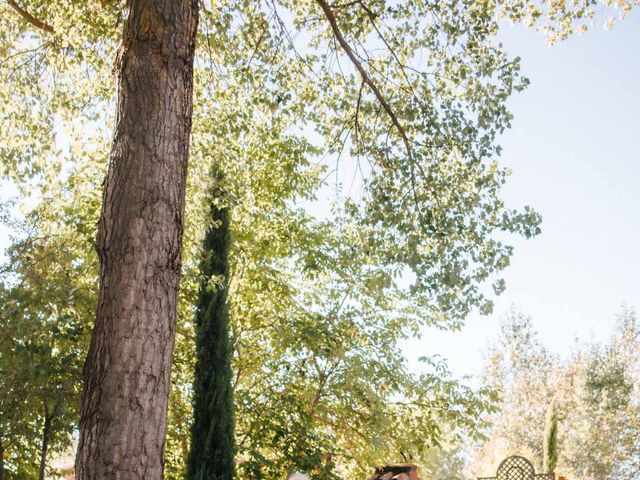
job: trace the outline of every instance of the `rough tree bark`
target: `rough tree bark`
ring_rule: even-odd
[[[98,231],[97,248],[101,264],[99,299],[92,339],[85,367],[85,388],[82,402],[79,445],[76,460],[76,475],[79,480],[97,479],[154,480],[163,478],[166,420],[176,316],[177,292],[180,277],[186,171],[192,112],[193,63],[198,12],[197,0],[127,0],[128,14],[116,63],[118,90],[115,128]]]

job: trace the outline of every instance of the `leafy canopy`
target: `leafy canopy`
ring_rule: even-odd
[[[536,235],[540,218],[532,210],[514,211],[504,206],[498,194],[509,172],[497,164],[497,136],[510,125],[506,99],[526,86],[517,58],[509,58],[495,39],[501,16],[566,34],[589,15],[594,3],[559,3],[447,1],[361,1],[330,4],[312,0],[258,1],[203,2],[195,70],[195,102],[189,181],[183,279],[171,402],[167,477],[181,477],[188,448],[193,360],[193,307],[197,295],[199,246],[206,227],[206,184],[211,165],[216,163],[228,181],[233,218],[229,289],[240,471],[255,478],[274,478],[293,469],[304,469],[322,478],[359,472],[402,452],[420,461],[443,437],[444,426],[454,432],[475,431],[480,412],[490,407],[489,392],[474,392],[451,380],[442,364],[425,353],[425,374],[411,373],[402,357],[401,340],[418,333],[423,324],[455,328],[472,308],[491,309],[491,299],[480,286],[490,281],[496,294],[505,287],[497,274],[508,265],[511,249],[500,232]],[[114,94],[110,71],[125,10],[120,2],[34,1],[25,6],[13,1],[0,5],[0,99],[3,103],[0,154],[3,175],[30,197],[24,215],[28,228],[9,255],[8,296],[27,291],[31,314],[43,320],[42,335],[54,328],[76,332],[68,370],[75,376],[83,358],[95,300],[97,268],[93,245],[101,184],[108,154]],[[28,281],[47,273],[47,291]],[[34,332],[23,330],[13,335],[20,341],[30,341]],[[16,468],[29,460],[11,457]],[[39,412],[34,405],[20,421]],[[52,274],[60,270],[72,272],[71,277]],[[320,199],[332,198],[331,208]]]

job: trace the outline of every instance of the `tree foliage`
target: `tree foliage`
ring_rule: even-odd
[[[0,303],[0,336],[2,340],[0,351],[0,372],[3,378],[0,405],[0,420],[7,478],[37,478],[42,456],[46,463],[47,453],[60,453],[70,446],[78,414],[78,398],[87,329],[86,315],[91,315],[95,300],[90,289],[84,283],[86,265],[74,264],[75,252],[53,234],[50,238],[28,237],[14,244],[9,253],[12,276],[2,288]]]
[[[225,205],[221,185],[222,180],[214,175],[210,198],[210,224],[206,232],[199,272],[200,276],[199,298],[196,307],[196,361],[193,388],[193,421],[187,474],[187,478],[195,480],[232,480],[234,475],[234,444],[232,379],[229,316],[227,298],[229,274],[229,263],[228,259],[230,243],[229,222],[229,209]]]
[[[554,427],[545,428],[545,411],[553,412],[548,406],[557,400],[557,423],[563,427],[556,430],[558,444],[556,473],[570,477],[591,477],[599,480],[636,478],[640,471],[636,456],[640,431],[640,386],[638,345],[640,334],[635,311],[624,307],[618,318],[615,333],[608,343],[577,344],[569,359],[562,360],[552,355],[540,344],[528,318],[516,313],[511,315],[504,325],[499,345],[510,346],[506,349],[496,347],[487,364],[486,384],[499,390],[501,399],[500,410],[490,420],[490,437],[476,452],[474,470],[479,474],[494,470],[500,457],[518,452],[534,460],[538,468],[547,462],[545,455],[554,449],[542,449],[544,435],[552,433]]]
[[[538,233],[539,218],[533,210],[513,211],[498,196],[509,172],[496,161],[500,151],[495,138],[511,124],[506,99],[526,86],[517,58],[509,58],[495,39],[501,16],[569,33],[593,6],[591,1],[573,5],[450,1],[354,2],[332,5],[312,0],[254,1],[203,2],[195,74],[196,86],[179,325],[172,381],[167,457],[167,478],[182,478],[189,446],[195,335],[193,316],[198,294],[200,248],[207,224],[207,177],[214,163],[227,181],[232,218],[229,286],[239,473],[254,478],[276,478],[298,468],[322,478],[355,474],[403,453],[428,463],[446,428],[458,433],[476,433],[479,414],[491,406],[489,391],[474,392],[452,379],[442,364],[425,352],[424,374],[410,372],[400,351],[401,340],[416,335],[424,324],[456,328],[471,309],[491,310],[491,300],[480,286],[490,281],[496,294],[505,288],[498,275],[508,264],[513,249],[503,241],[503,231],[528,236]],[[27,228],[8,255],[3,322],[10,333],[0,357],[10,380],[1,403],[63,395],[66,411],[55,444],[62,449],[75,422],[78,375],[95,306],[96,260],[93,249],[100,191],[105,169],[114,81],[109,75],[125,10],[120,2],[37,1],[0,4],[0,100],[3,104],[0,153],[3,177],[15,183],[26,198],[24,216]],[[9,471],[33,468],[42,402],[17,410],[2,404],[1,435]],[[25,382],[31,365],[47,365],[42,384],[55,390],[34,396],[40,382]],[[32,344],[39,359],[27,362],[5,353]],[[330,209],[320,199],[333,198]],[[39,26],[18,10],[40,21]]]
[[[556,399],[554,398],[549,405],[545,422],[544,440],[543,449],[543,472],[555,472],[558,459],[558,416]]]

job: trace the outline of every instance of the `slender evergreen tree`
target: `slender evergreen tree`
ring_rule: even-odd
[[[228,207],[216,205],[216,200],[223,197],[219,175],[213,177],[214,185],[211,194],[211,222],[206,231],[200,267],[201,282],[196,314],[196,327],[197,331],[193,410],[194,419],[191,437],[191,447],[188,463],[187,480],[232,480],[234,472],[233,405],[231,378],[231,351],[229,333],[229,314],[227,302],[229,269],[228,258],[230,240]]]
[[[555,471],[558,459],[558,442],[557,438],[558,434],[558,418],[556,400],[555,397],[549,405],[547,412],[545,426],[543,450],[543,471],[546,473],[551,473]]]

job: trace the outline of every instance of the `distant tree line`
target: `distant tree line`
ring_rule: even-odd
[[[640,352],[640,328],[635,310],[625,306],[618,315],[615,330],[608,342],[576,342],[565,356],[554,355],[542,344],[528,317],[515,311],[511,312],[503,323],[499,339],[491,348],[484,373],[485,385],[497,391],[500,399],[499,411],[489,416],[488,439],[475,447],[472,471],[479,476],[492,473],[501,458],[518,452],[534,461],[538,470],[554,471],[569,478],[592,478],[598,480],[634,480],[640,475]]]

